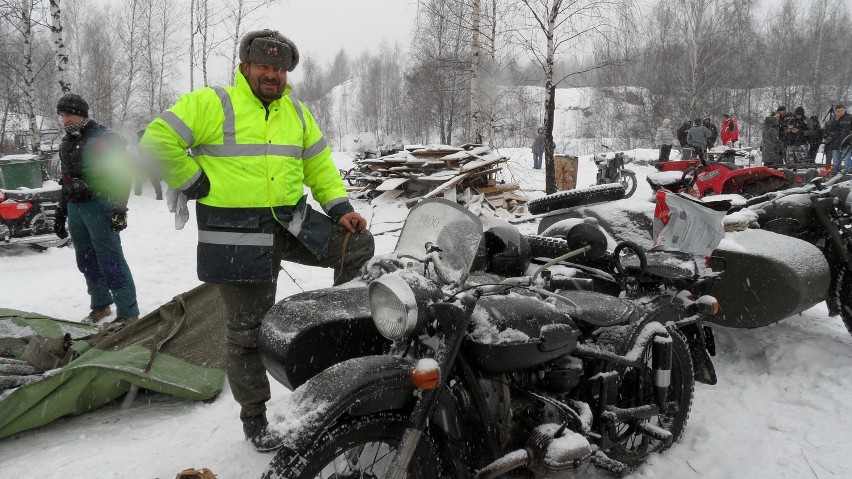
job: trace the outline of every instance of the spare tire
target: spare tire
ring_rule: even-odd
[[[552,194],[539,199],[533,200],[528,202],[528,208],[531,214],[541,214],[562,209],[621,199],[625,198],[625,186],[619,183],[612,183],[608,184],[596,185],[588,188],[564,191]]]

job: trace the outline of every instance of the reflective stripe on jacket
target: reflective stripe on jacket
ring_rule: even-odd
[[[293,209],[304,195],[303,184],[309,187],[314,198],[326,212],[340,203],[348,203],[348,198],[337,168],[332,161],[330,149],[310,112],[301,102],[289,96],[292,87],[287,86],[282,97],[266,106],[254,95],[246,79],[238,69],[234,86],[205,88],[186,94],[148,126],[141,145],[160,162],[164,179],[172,189],[187,191],[205,177],[209,183],[209,194],[197,199],[197,214],[199,229],[198,272],[200,280],[210,282],[271,282],[277,277],[277,265],[272,265],[271,256],[276,223],[280,223],[319,256],[325,253],[324,245],[330,236],[330,230],[323,227],[308,231],[299,215],[293,216]]]

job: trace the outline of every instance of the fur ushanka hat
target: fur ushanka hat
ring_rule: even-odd
[[[281,68],[289,72],[293,72],[299,61],[299,54],[296,46],[291,40],[276,31],[265,29],[246,33],[240,43],[239,58],[241,62],[255,63],[271,65]]]

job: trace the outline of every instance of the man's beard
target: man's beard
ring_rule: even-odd
[[[270,102],[280,99],[285,88],[286,84],[283,85],[276,81],[272,83],[264,83],[262,79],[257,79],[256,84],[253,89],[255,95],[263,101]],[[274,93],[270,93],[269,90],[264,90],[264,86],[275,86],[276,88]]]

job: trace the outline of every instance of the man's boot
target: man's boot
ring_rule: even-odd
[[[109,316],[112,313],[110,305],[105,306],[105,307],[97,309],[93,309],[81,322],[89,324],[94,324],[104,318]]]
[[[268,423],[264,414],[254,416],[241,418],[246,439],[249,440],[258,452],[268,452],[273,451],[281,447],[283,443],[283,438],[275,432],[268,429]]]

